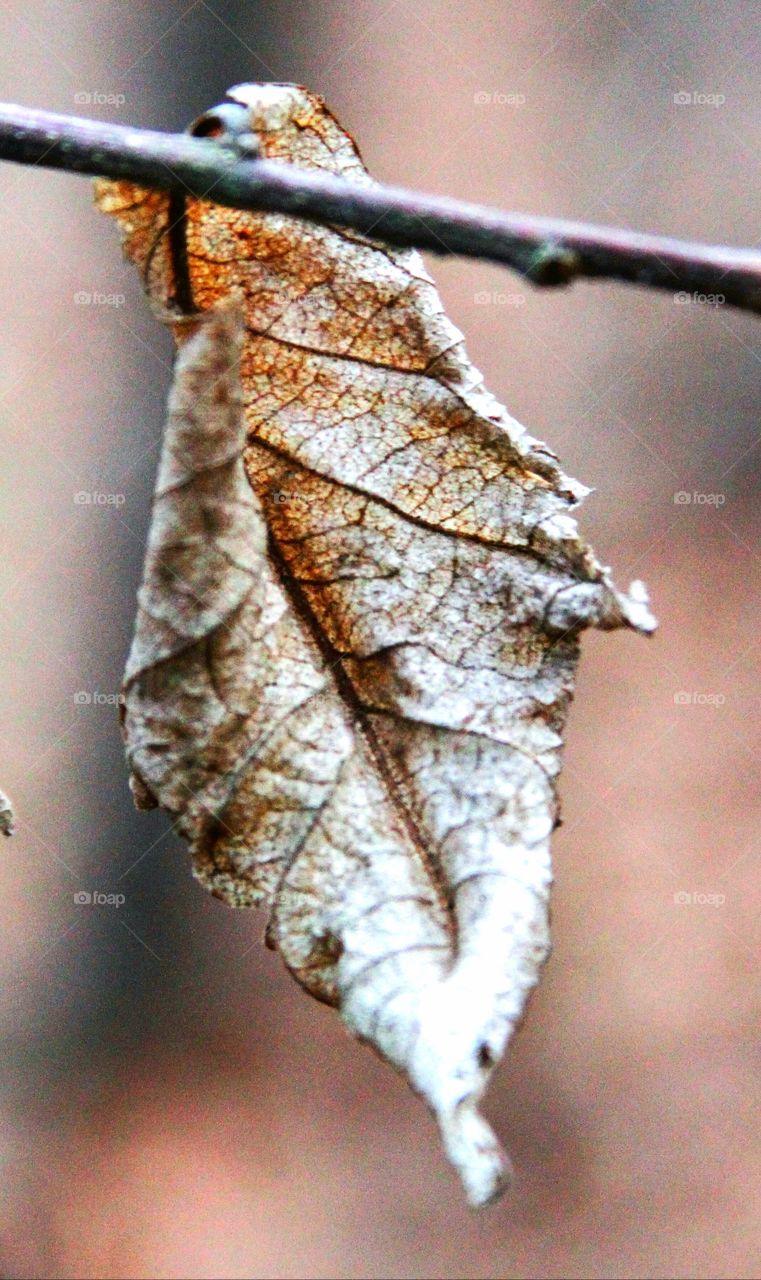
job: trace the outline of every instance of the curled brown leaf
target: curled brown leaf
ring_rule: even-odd
[[[173,308],[179,349],[136,631],[125,683],[125,732],[139,803],[166,807],[191,844],[196,875],[213,893],[234,905],[268,904],[268,940],[311,994],[338,1007],[347,1025],[404,1073],[438,1118],[445,1147],[474,1205],[489,1202],[505,1185],[508,1163],[476,1104],[521,1015],[548,949],[549,841],[557,818],[556,785],[563,730],[584,626],[653,628],[642,585],[619,594],[569,514],[585,492],[485,389],[416,252],[396,252],[355,233],[191,201],[178,213],[165,195],[102,181],[98,203],[119,221],[128,255],[137,263],[157,308]],[[246,85],[230,91],[266,155],[370,182],[353,143],[317,97],[293,85]],[[199,316],[176,315],[181,299],[191,300]]]

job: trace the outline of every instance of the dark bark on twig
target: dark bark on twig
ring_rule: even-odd
[[[488,260],[506,265],[539,286],[564,284],[581,277],[614,279],[761,312],[761,252],[708,245],[559,219],[505,212],[389,186],[362,187],[325,173],[243,155],[233,146],[207,138],[150,131],[0,104],[0,159],[91,175],[119,178],[240,209],[285,213],[320,223],[343,225],[393,245]]]

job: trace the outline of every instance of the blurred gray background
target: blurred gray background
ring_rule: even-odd
[[[162,816],[132,809],[114,705],[130,638],[171,355],[85,179],[0,166],[0,411],[3,466],[0,583],[0,781],[18,804],[19,836],[2,847],[2,1274],[15,1277],[495,1277],[757,1276],[761,1169],[759,574],[761,320],[736,312],[599,282],[540,294],[493,265],[430,260],[447,308],[493,392],[595,492],[581,514],[582,526],[622,586],[639,576],[649,584],[662,629],[651,643],[624,634],[587,636],[562,785],[565,823],[555,842],[554,952],[524,1027],[492,1085],[486,1108],[519,1168],[515,1192],[480,1216],[467,1211],[424,1108],[391,1071],[348,1037],[333,1013],[308,1000],[261,944],[262,918],[225,909],[191,881],[186,853]],[[13,0],[0,4],[0,97],[28,105],[157,128],[180,128],[240,80],[297,80],[324,94],[378,178],[502,206],[735,244],[758,243],[761,130],[757,69],[761,6],[753,0],[657,4],[627,0],[425,0],[292,2]],[[77,892],[124,893],[122,907],[77,904]]]

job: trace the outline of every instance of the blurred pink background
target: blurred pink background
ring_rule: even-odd
[[[129,643],[171,356],[119,251],[115,228],[94,212],[86,179],[0,166],[0,411],[3,447],[0,588],[0,781],[18,805],[19,835],[2,848],[2,1275],[71,1277],[753,1277],[759,1272],[761,1164],[759,601],[761,320],[738,312],[604,283],[540,294],[493,265],[430,260],[446,305],[492,389],[521,421],[558,451],[567,470],[598,489],[580,514],[583,527],[622,585],[644,577],[662,624],[655,640],[589,634],[571,721],[562,791],[565,823],[555,842],[554,951],[525,1025],[492,1085],[486,1108],[520,1173],[514,1193],[478,1216],[467,1210],[425,1110],[391,1071],[346,1035],[334,1013],[309,1001],[261,944],[262,918],[225,909],[192,883],[186,854],[162,817],[132,810],[114,704]],[[283,4],[26,0],[0,7],[0,97],[35,106],[159,128],[180,128],[240,80],[297,80],[324,94],[378,178],[498,205],[735,244],[758,243],[760,5],[743,0],[652,5],[643,0],[417,1]],[[77,892],[124,893],[122,907],[76,904]]]

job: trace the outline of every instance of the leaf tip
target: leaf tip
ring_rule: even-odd
[[[619,595],[619,604],[624,623],[634,630],[645,635],[650,635],[654,633],[658,625],[657,620],[651,611],[649,605],[649,594],[645,585],[641,580],[633,580],[630,585],[628,593]]]
[[[469,1205],[474,1208],[486,1207],[497,1201],[512,1184],[513,1172],[509,1158],[489,1126],[480,1114],[474,1097],[467,1097],[451,1111],[440,1113],[437,1117],[447,1156],[459,1175],[465,1190]]]

